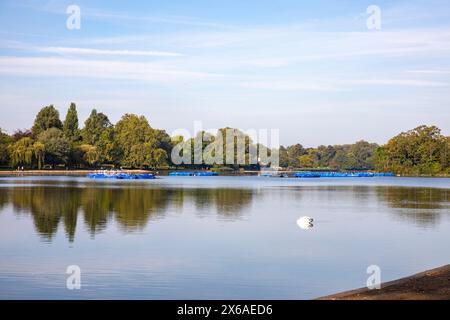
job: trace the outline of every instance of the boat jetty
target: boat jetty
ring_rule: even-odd
[[[392,177],[396,174],[389,172],[369,172],[365,171],[345,172],[338,172],[316,171],[318,172],[312,171],[304,171],[300,172],[295,172],[292,177],[301,178],[333,178],[338,177],[336,178],[345,177]]]
[[[91,179],[111,179],[132,180],[153,179],[155,179],[155,175],[154,175],[150,173],[137,173],[135,174],[122,171],[106,170],[102,170],[104,171],[98,171],[91,173],[90,173],[86,176]]]
[[[216,176],[220,175],[216,172],[206,171],[172,171],[174,172],[169,172],[168,176]]]

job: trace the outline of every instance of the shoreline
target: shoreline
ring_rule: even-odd
[[[417,274],[381,284],[381,289],[377,290],[370,290],[367,288],[361,288],[321,297],[316,300],[450,300],[450,264],[444,266],[418,273]]]
[[[44,170],[26,170],[22,171],[14,170],[0,170],[0,177],[3,176],[48,176],[69,175],[76,176],[81,175],[85,175],[92,172],[99,171],[101,169],[75,169],[77,170],[69,169],[52,169]],[[123,169],[122,172],[131,174],[136,173],[153,173],[156,171],[179,171],[179,169],[159,169],[155,170],[133,169]],[[431,176],[421,175],[415,176],[403,175],[397,177],[423,178],[450,178],[450,175],[441,175]],[[242,173],[247,174],[256,174],[261,171],[237,171],[232,174],[238,174]],[[285,172],[297,172],[295,171],[282,171]],[[206,170],[194,170],[197,171],[208,171]]]

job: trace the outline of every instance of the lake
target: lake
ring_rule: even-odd
[[[368,265],[380,266],[382,282],[388,281],[450,263],[450,179],[416,178],[338,178],[302,179],[247,176],[221,177],[166,177],[145,181],[95,181],[82,177],[0,177],[0,299],[78,299],[82,298],[141,299],[307,299],[366,286]],[[66,268],[71,265],[79,266],[81,273],[81,290],[69,290],[66,286]],[[312,229],[302,229],[296,223],[302,215],[314,218]]]

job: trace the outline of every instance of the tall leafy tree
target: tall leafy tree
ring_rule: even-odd
[[[299,162],[300,167],[305,168],[309,168],[313,167],[314,163],[314,160],[313,155],[309,154],[303,154],[305,155],[301,155],[298,160]]]
[[[33,153],[34,157],[36,160],[38,169],[41,169],[43,166],[45,162],[45,145],[42,143],[38,141],[36,141],[33,145]]]
[[[279,165],[282,167],[289,167],[289,160],[287,151],[285,147],[284,146],[280,146],[279,151]]]
[[[112,126],[107,128],[103,131],[97,144],[97,149],[99,153],[100,160],[99,161],[108,163],[117,164],[120,162],[120,148],[117,143],[115,137],[115,128]]]
[[[71,149],[70,143],[61,130],[56,128],[51,128],[41,133],[38,137],[38,141],[44,145],[45,157],[45,162],[52,165],[64,163],[68,163],[68,159]]]
[[[361,140],[350,146],[350,153],[354,156],[355,162],[355,169],[362,170],[369,170],[374,169],[374,160],[375,154],[378,147],[377,144],[366,142],[368,141]]]
[[[25,137],[10,145],[9,150],[11,162],[12,166],[32,166],[33,160],[34,149],[33,148],[33,141],[31,137]]]
[[[46,130],[51,128],[55,128],[62,129],[63,125],[61,121],[59,116],[59,112],[55,109],[53,105],[44,107],[40,110],[35,119],[34,124],[32,128],[32,132],[35,137]]]
[[[79,131],[78,116],[75,103],[71,103],[66,116],[63,126],[63,130],[65,137],[71,141],[77,141],[79,138]]]
[[[94,146],[90,145],[84,144],[79,147],[83,154],[83,159],[87,164],[91,166],[95,166],[100,160],[100,154],[96,146]]]
[[[164,141],[167,140],[170,144],[170,137],[165,135],[163,140],[160,136],[165,134],[158,130],[152,129],[147,120],[144,116],[139,116],[132,114],[125,114],[116,125],[115,130],[115,140],[120,149],[121,159],[121,164],[125,166],[138,167],[153,167],[167,161],[167,152],[164,158]]]
[[[9,156],[8,147],[11,142],[12,142],[12,138],[7,134],[2,131],[0,127],[0,164],[7,164],[9,160]]]
[[[102,113],[98,113],[96,109],[93,109],[90,115],[85,122],[85,126],[82,131],[83,142],[87,144],[93,145],[97,145],[100,140],[103,131],[112,126],[112,125],[107,116]]]
[[[435,174],[444,170],[445,163],[442,159],[447,147],[447,140],[441,133],[440,129],[435,126],[420,126],[406,132],[403,132],[389,140],[389,141],[383,148],[383,157],[376,157],[380,161],[384,161],[376,163],[378,168],[385,168],[406,174]]]
[[[335,157],[336,153],[336,149],[335,147],[330,145],[328,146],[320,145],[316,150],[315,156],[315,160],[319,167],[326,168],[324,167],[329,167],[332,160]]]
[[[307,152],[303,147],[301,144],[294,144],[296,145],[288,146],[287,149],[287,154],[289,166],[296,167],[300,166],[299,161],[299,157],[303,155],[307,154]]]

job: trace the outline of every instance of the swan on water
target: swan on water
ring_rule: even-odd
[[[300,217],[297,221],[297,225],[302,229],[307,230],[312,228],[313,226],[313,218],[306,216],[302,216],[304,217]]]

